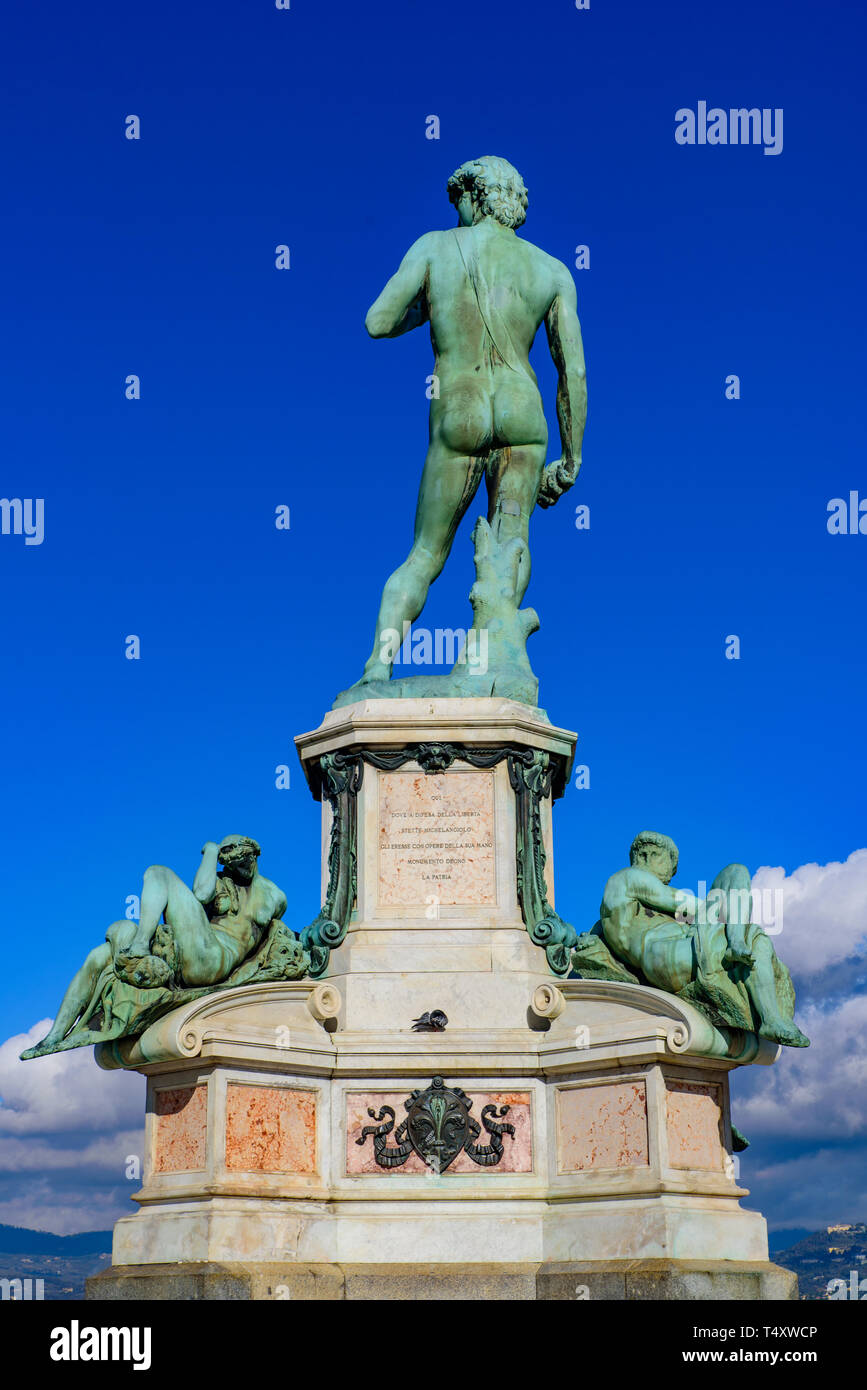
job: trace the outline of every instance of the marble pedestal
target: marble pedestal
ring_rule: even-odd
[[[795,1296],[795,1278],[769,1263],[764,1219],[741,1208],[731,1142],[727,1075],[735,1065],[772,1063],[779,1049],[751,1035],[715,1029],[687,1004],[641,986],[557,978],[526,928],[526,864],[519,881],[516,852],[521,811],[504,750],[544,753],[551,772],[537,810],[548,903],[553,904],[551,805],[567,781],[575,739],[523,705],[497,700],[368,701],[334,712],[297,746],[314,793],[320,794],[323,755],[365,756],[353,812],[355,877],[353,914],[320,979],[242,987],[176,1009],[131,1044],[100,1049],[100,1064],[133,1066],[148,1076],[146,1151],[139,1213],[116,1223],[112,1268],[88,1283],[90,1298],[743,1298]],[[477,1121],[489,1112],[509,1124],[498,1160],[482,1165],[464,1150],[440,1173],[413,1151],[399,1165],[383,1167],[364,1128],[395,1112],[384,1153],[393,1153],[411,1092],[428,1088],[435,1076],[466,1093]],[[323,898],[335,884],[331,811],[326,802],[323,823]],[[448,1016],[444,1032],[413,1032],[413,1020],[435,1009]]]

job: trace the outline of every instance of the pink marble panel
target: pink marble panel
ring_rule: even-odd
[[[630,1080],[560,1090],[558,1094],[558,1163],[560,1173],[649,1165],[646,1094],[644,1080]]]
[[[514,1139],[505,1133],[502,1139],[504,1153],[498,1164],[483,1168],[474,1162],[466,1152],[461,1151],[442,1175],[461,1174],[490,1175],[533,1172],[531,1096],[529,1092],[467,1092],[473,1102],[470,1114],[481,1124],[482,1108],[489,1103],[497,1106],[497,1113],[492,1117],[499,1123],[508,1123],[515,1126]],[[375,1161],[372,1135],[361,1146],[357,1143],[363,1128],[377,1123],[368,1113],[369,1107],[377,1114],[386,1104],[392,1108],[396,1117],[393,1129],[388,1138],[389,1147],[395,1147],[395,1133],[407,1113],[404,1103],[409,1096],[406,1091],[393,1093],[373,1092],[349,1093],[346,1098],[346,1126],[347,1134],[346,1173],[388,1177],[390,1173],[427,1174],[431,1171],[415,1153],[411,1153],[405,1163],[398,1168],[382,1169]],[[491,1138],[482,1124],[481,1134],[473,1141],[480,1146],[490,1146]],[[510,1107],[504,1117],[498,1113],[504,1105]]]
[[[226,1118],[226,1165],[229,1170],[249,1172],[310,1174],[316,1172],[316,1100],[312,1092],[282,1087],[229,1083],[227,1087]]]
[[[384,905],[418,905],[436,898],[442,905],[491,904],[496,901],[494,858],[494,777],[491,771],[452,771],[436,775],[396,772],[379,774],[379,902]]]
[[[723,1164],[721,1097],[719,1085],[710,1083],[686,1082],[666,1078],[669,1161],[673,1167],[719,1170]]]
[[[207,1086],[202,1084],[189,1087],[158,1089],[155,1094],[156,1135],[154,1169],[158,1173],[205,1170],[207,1153]]]

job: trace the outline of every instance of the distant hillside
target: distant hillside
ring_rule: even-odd
[[[787,1251],[803,1240],[815,1234],[815,1228],[786,1228],[775,1231],[769,1231],[768,1236],[769,1250],[772,1258],[776,1257],[777,1252]]]
[[[69,1257],[98,1254],[111,1249],[112,1241],[112,1231],[85,1232],[67,1236],[60,1236],[47,1232],[0,1224],[0,1252],[5,1254],[24,1253],[31,1255],[53,1255]]]
[[[867,1223],[851,1223],[828,1227],[799,1241],[786,1250],[775,1252],[772,1257],[774,1261],[798,1274],[800,1295],[801,1299],[829,1301],[830,1296],[828,1286],[831,1280],[844,1280],[846,1299],[856,1298],[867,1301]],[[838,1285],[832,1292],[840,1299],[841,1291]]]
[[[108,1231],[86,1232],[64,1237],[51,1233],[0,1224],[0,1279],[11,1281],[8,1287],[4,1284],[0,1298],[14,1298],[56,1300],[80,1300],[84,1298],[86,1278],[111,1264],[112,1233]]]

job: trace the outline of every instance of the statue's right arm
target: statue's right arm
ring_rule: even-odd
[[[197,899],[204,905],[210,903],[214,897],[216,889],[218,846],[215,842],[209,841],[204,846],[202,850],[202,860],[194,879],[192,892]]]
[[[550,352],[558,373],[557,412],[561,441],[563,464],[575,464],[575,475],[580,466],[582,442],[587,412],[586,370],[582,337],[577,311],[577,299],[574,281],[566,267],[558,263],[556,291],[545,319]]]
[[[394,276],[389,280],[367,314],[365,324],[369,335],[374,338],[398,336],[421,325],[428,320],[427,286],[430,240],[430,234],[426,234],[410,248]]]
[[[630,870],[630,886],[635,897],[645,906],[673,916],[680,910],[693,914],[698,903],[693,894],[685,890],[675,889],[663,883],[650,872],[636,867]]]

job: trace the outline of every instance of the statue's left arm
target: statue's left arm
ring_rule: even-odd
[[[546,469],[539,497],[539,506],[550,506],[575,482],[581,465],[581,450],[587,412],[586,370],[581,330],[577,312],[577,298],[574,282],[566,267],[560,265],[557,289],[545,319],[550,352],[558,373],[557,412],[561,441],[562,457]]]
[[[368,333],[374,338],[398,336],[419,326],[428,320],[429,312],[427,297],[428,253],[430,233],[421,238],[410,248],[394,276],[389,280],[367,314],[365,322]]]

